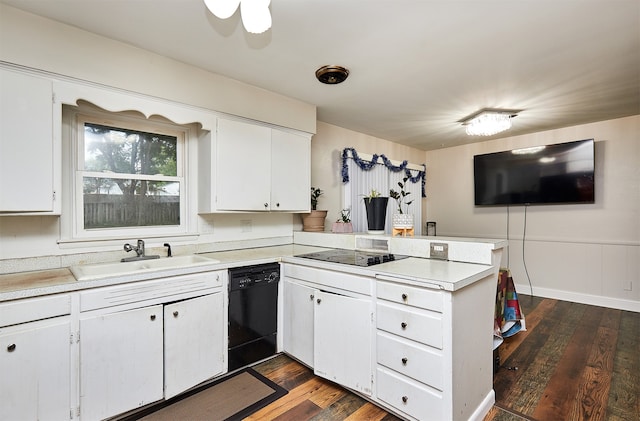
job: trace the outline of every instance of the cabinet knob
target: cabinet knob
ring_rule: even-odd
[[[276,203],[276,207],[280,207],[280,204],[278,203]]]
[[[404,329],[406,329],[407,325],[407,324],[406,322],[402,322],[401,324],[401,328]]]
[[[403,396],[402,398],[402,402],[406,404],[408,400],[408,397],[407,396]]]
[[[405,301],[408,299],[408,295],[405,293],[403,293],[402,296],[402,300]]]
[[[174,311],[173,314],[174,317],[178,317],[179,313],[178,311]]]
[[[321,299],[319,298],[316,300],[317,304],[320,304],[321,303]]]
[[[268,207],[268,203],[265,202],[264,205],[265,209],[269,208]]]
[[[409,360],[405,357],[403,357],[402,360],[401,359],[403,365],[406,365],[408,361]]]
[[[13,352],[16,348],[16,344],[14,343],[11,344],[7,346],[7,351],[9,352]]]
[[[310,300],[313,300],[314,299],[314,295],[312,294],[310,294]]]
[[[153,321],[156,319],[156,315],[154,314],[153,313],[150,317],[150,320]]]

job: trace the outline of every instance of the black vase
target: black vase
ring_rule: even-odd
[[[383,234],[385,229],[386,215],[388,201],[389,197],[383,197],[369,198],[365,197],[364,200],[367,216],[368,232],[371,234]]]

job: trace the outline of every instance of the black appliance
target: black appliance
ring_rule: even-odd
[[[474,156],[474,181],[475,205],[519,205],[575,203],[594,203],[594,139],[577,141],[518,149]]]
[[[230,371],[243,367],[276,354],[278,284],[280,277],[280,269],[278,263],[265,264],[229,269],[229,299],[228,367]]]
[[[328,250],[297,255],[295,257],[307,258],[317,260],[335,263],[360,266],[370,266],[402,259],[409,257],[404,255],[396,255],[391,253],[373,252],[360,251],[356,250],[338,249]]]

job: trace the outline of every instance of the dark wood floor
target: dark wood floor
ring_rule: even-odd
[[[519,294],[520,304],[525,314],[527,330],[507,339],[500,348],[502,365],[494,380],[494,389],[496,393],[496,405],[485,421],[529,419],[538,420],[613,420],[640,421],[640,313],[630,312],[549,299],[543,299]],[[497,407],[506,410],[497,412]]]
[[[526,318],[527,329],[506,340],[500,348],[501,367],[493,380],[497,403],[483,421],[506,421],[537,420],[541,421],[576,420],[640,421],[640,313],[635,313],[549,299],[520,295],[520,302]],[[281,355],[273,359],[255,366],[254,369],[289,390],[289,394],[252,415],[248,420],[302,421],[307,420],[380,420],[389,421],[399,419],[372,404],[330,382],[313,375],[312,371],[285,356]]]

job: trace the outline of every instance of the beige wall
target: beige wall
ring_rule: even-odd
[[[20,65],[175,101],[296,129],[311,133],[315,133],[316,113],[315,106],[234,80],[116,41],[0,4],[0,60]]]
[[[389,159],[400,161],[406,160],[414,164],[424,164],[425,151],[398,144],[385,140],[318,121],[317,126],[317,132],[312,139],[312,169],[311,180],[312,186],[321,188],[325,193],[319,200],[318,209],[324,209],[329,210],[324,230],[331,231],[331,224],[340,216],[340,210],[344,208],[341,174],[341,155],[344,148],[353,147],[358,153],[367,154],[385,154]],[[424,210],[425,199],[421,199],[414,204],[421,203]]]
[[[436,221],[439,235],[506,238],[508,221],[510,250],[502,264],[510,267],[521,292],[529,292],[529,277],[533,288],[533,294],[640,310],[640,141],[640,115],[625,118],[536,133],[427,152],[426,211],[428,219]],[[529,206],[526,210],[526,237],[524,257],[522,239],[525,226],[525,207],[519,206],[505,207],[475,207],[473,203],[473,155],[517,148],[577,140],[595,138],[596,167],[596,200],[594,204],[576,205]]]

